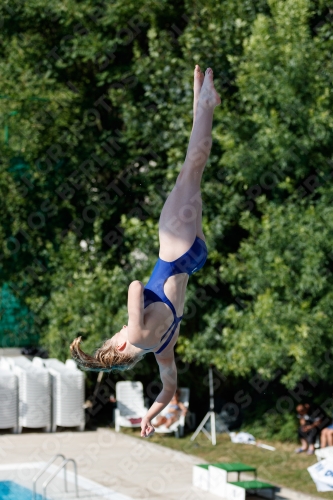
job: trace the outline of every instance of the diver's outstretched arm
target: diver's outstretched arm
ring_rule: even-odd
[[[176,391],[177,387],[177,371],[173,351],[172,356],[165,358],[161,358],[157,355],[155,356],[159,365],[160,375],[163,386],[162,390],[151,407],[150,408],[145,416],[142,420],[141,425],[141,437],[148,437],[154,433],[154,428],[151,422],[170,402]]]

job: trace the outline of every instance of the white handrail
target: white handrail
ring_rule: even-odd
[[[77,471],[77,467],[76,463],[74,459],[65,459],[59,466],[57,470],[52,474],[50,478],[43,483],[43,500],[46,500],[46,489],[47,487],[50,483],[64,467],[66,472],[66,467],[67,463],[72,462],[73,464],[74,469],[75,483],[76,497],[78,497],[78,490]],[[66,483],[66,493],[67,491],[67,481]]]
[[[36,496],[36,485],[37,481],[46,471],[53,462],[59,457],[60,457],[64,460],[65,460],[65,456],[61,454],[57,454],[52,457],[47,463],[33,478],[33,500],[35,500]],[[65,486],[67,492],[67,481],[66,468],[64,472],[65,480]]]

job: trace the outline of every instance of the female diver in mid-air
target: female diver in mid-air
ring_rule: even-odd
[[[208,68],[204,75],[197,64],[194,73],[194,89],[193,126],[185,160],[175,185],[167,199],[162,210],[159,223],[159,236],[160,246],[159,257],[147,286],[136,280],[130,284],[128,292],[128,324],[100,347],[93,356],[86,355],[80,348],[81,337],[76,338],[71,345],[72,355],[80,365],[86,369],[110,371],[114,369],[124,370],[130,368],[148,352],[153,352],[159,367],[163,388],[143,419],[141,425],[141,437],[147,437],[155,432],[151,422],[167,405],[174,395],[177,388],[177,372],[174,357],[174,347],[177,340],[184,307],[185,295],[188,277],[203,266],[207,257],[207,250],[202,229],[202,204],[200,186],[203,171],[209,155],[212,141],[211,134],[214,108],[220,103],[220,98],[214,87],[212,70]]]

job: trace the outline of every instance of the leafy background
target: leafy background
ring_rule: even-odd
[[[3,133],[0,166],[0,217],[2,346],[40,343],[53,356],[66,359],[70,340],[82,334],[86,351],[93,350],[127,321],[126,301],[127,287],[134,278],[147,282],[158,253],[157,225],[160,209],[181,167],[191,126],[192,74],[194,64],[213,68],[222,103],[215,114],[212,154],[205,172],[203,190],[205,231],[209,252],[207,266],[190,280],[185,314],[176,354],[181,367],[180,382],[191,386],[194,406],[204,412],[207,387],[202,381],[210,362],[217,367],[220,382],[217,392],[221,401],[236,400],[237,390],[252,391],[252,406],[244,410],[249,419],[277,432],[285,425],[289,437],[295,432],[285,409],[267,423],[265,413],[277,404],[275,399],[305,382],[305,396],[320,403],[331,394],[333,356],[332,339],[333,258],[332,159],[333,146],[332,89],[333,9],[324,0],[229,0],[219,1],[129,0],[97,2],[90,0],[32,0],[28,2],[3,0],[0,5],[0,116]],[[153,360],[148,357],[125,377],[158,380]],[[253,390],[253,376],[269,382],[266,391]],[[17,325],[5,318],[9,304]]]

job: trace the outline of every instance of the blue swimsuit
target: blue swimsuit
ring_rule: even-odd
[[[174,261],[170,262],[165,261],[159,258],[154,268],[149,281],[144,289],[144,309],[154,302],[161,302],[167,304],[171,309],[174,318],[172,324],[161,338],[161,341],[166,340],[155,354],[161,353],[167,346],[170,342],[182,318],[177,316],[176,311],[174,306],[164,293],[164,285],[168,278],[175,275],[183,273],[191,275],[202,268],[206,261],[207,257],[207,248],[205,242],[201,239],[197,237],[189,250],[183,255]]]

